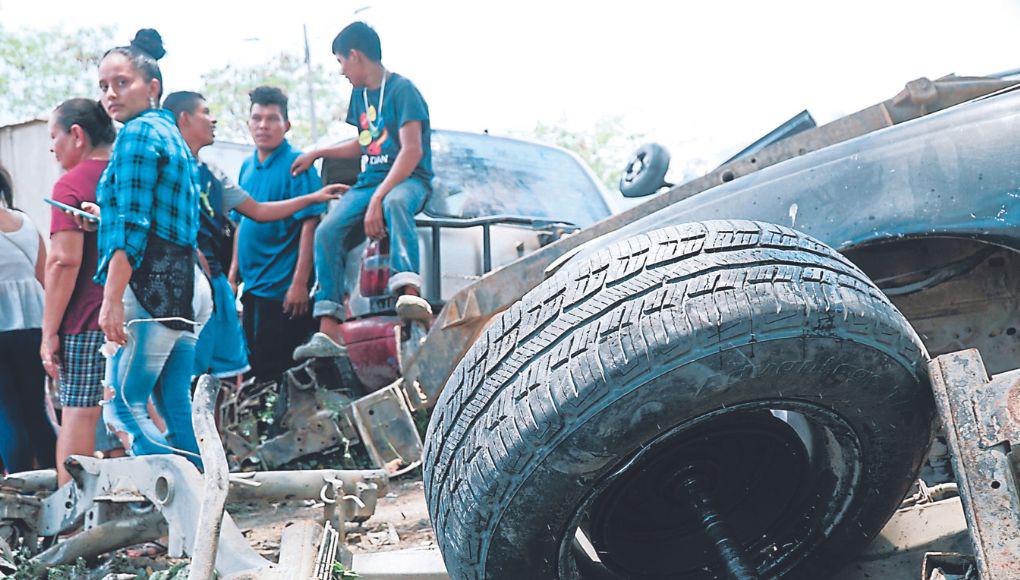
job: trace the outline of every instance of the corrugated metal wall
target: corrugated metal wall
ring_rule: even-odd
[[[0,162],[12,176],[13,182],[15,206],[28,214],[47,242],[50,219],[49,205],[43,202],[43,198],[49,197],[53,186],[63,172],[50,151],[50,141],[47,123],[41,119],[18,124],[0,127]]]

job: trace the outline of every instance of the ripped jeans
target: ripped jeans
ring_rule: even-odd
[[[206,277],[196,268],[193,306],[197,325],[194,331],[173,330],[157,322],[145,321],[153,317],[138,303],[129,285],[124,294],[125,315],[128,343],[107,360],[106,384],[114,390],[114,397],[103,405],[103,421],[115,430],[128,434],[131,454],[135,456],[183,451],[182,455],[201,468],[198,446],[192,423],[190,389],[195,363],[195,347],[201,327],[210,317],[212,310],[211,291]],[[166,433],[161,433],[149,416],[147,406],[150,395],[156,409],[166,423]]]

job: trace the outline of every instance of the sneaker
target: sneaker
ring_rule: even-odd
[[[300,361],[313,358],[328,358],[346,356],[347,352],[345,347],[339,344],[327,335],[321,332],[316,332],[306,343],[297,347],[292,354],[295,361]]]
[[[424,299],[418,296],[404,294],[399,297],[396,304],[396,310],[397,314],[401,319],[411,321],[420,321],[426,323],[430,323],[432,319],[432,310],[430,304]]]

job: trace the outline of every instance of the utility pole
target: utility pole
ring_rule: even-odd
[[[308,101],[310,125],[310,129],[312,145],[316,144],[318,140],[318,132],[314,92],[314,86],[312,77],[313,71],[310,59],[310,54],[307,30],[307,25],[303,23],[304,45],[304,52],[306,68],[306,76],[308,95]]]

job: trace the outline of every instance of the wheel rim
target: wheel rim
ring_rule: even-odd
[[[624,181],[628,183],[633,183],[642,173],[647,168],[646,155],[644,152],[639,152],[626,167],[624,173]]]
[[[743,566],[763,577],[781,577],[828,537],[857,493],[860,477],[860,445],[850,426],[831,410],[814,404],[785,401],[752,402],[713,412],[677,426],[649,442],[596,485],[578,507],[560,547],[560,576],[651,578],[691,578],[741,577],[720,553],[717,536],[708,534],[700,501],[691,495],[691,486],[697,487],[699,497],[710,498],[714,515],[724,523],[730,544],[740,552]]]

